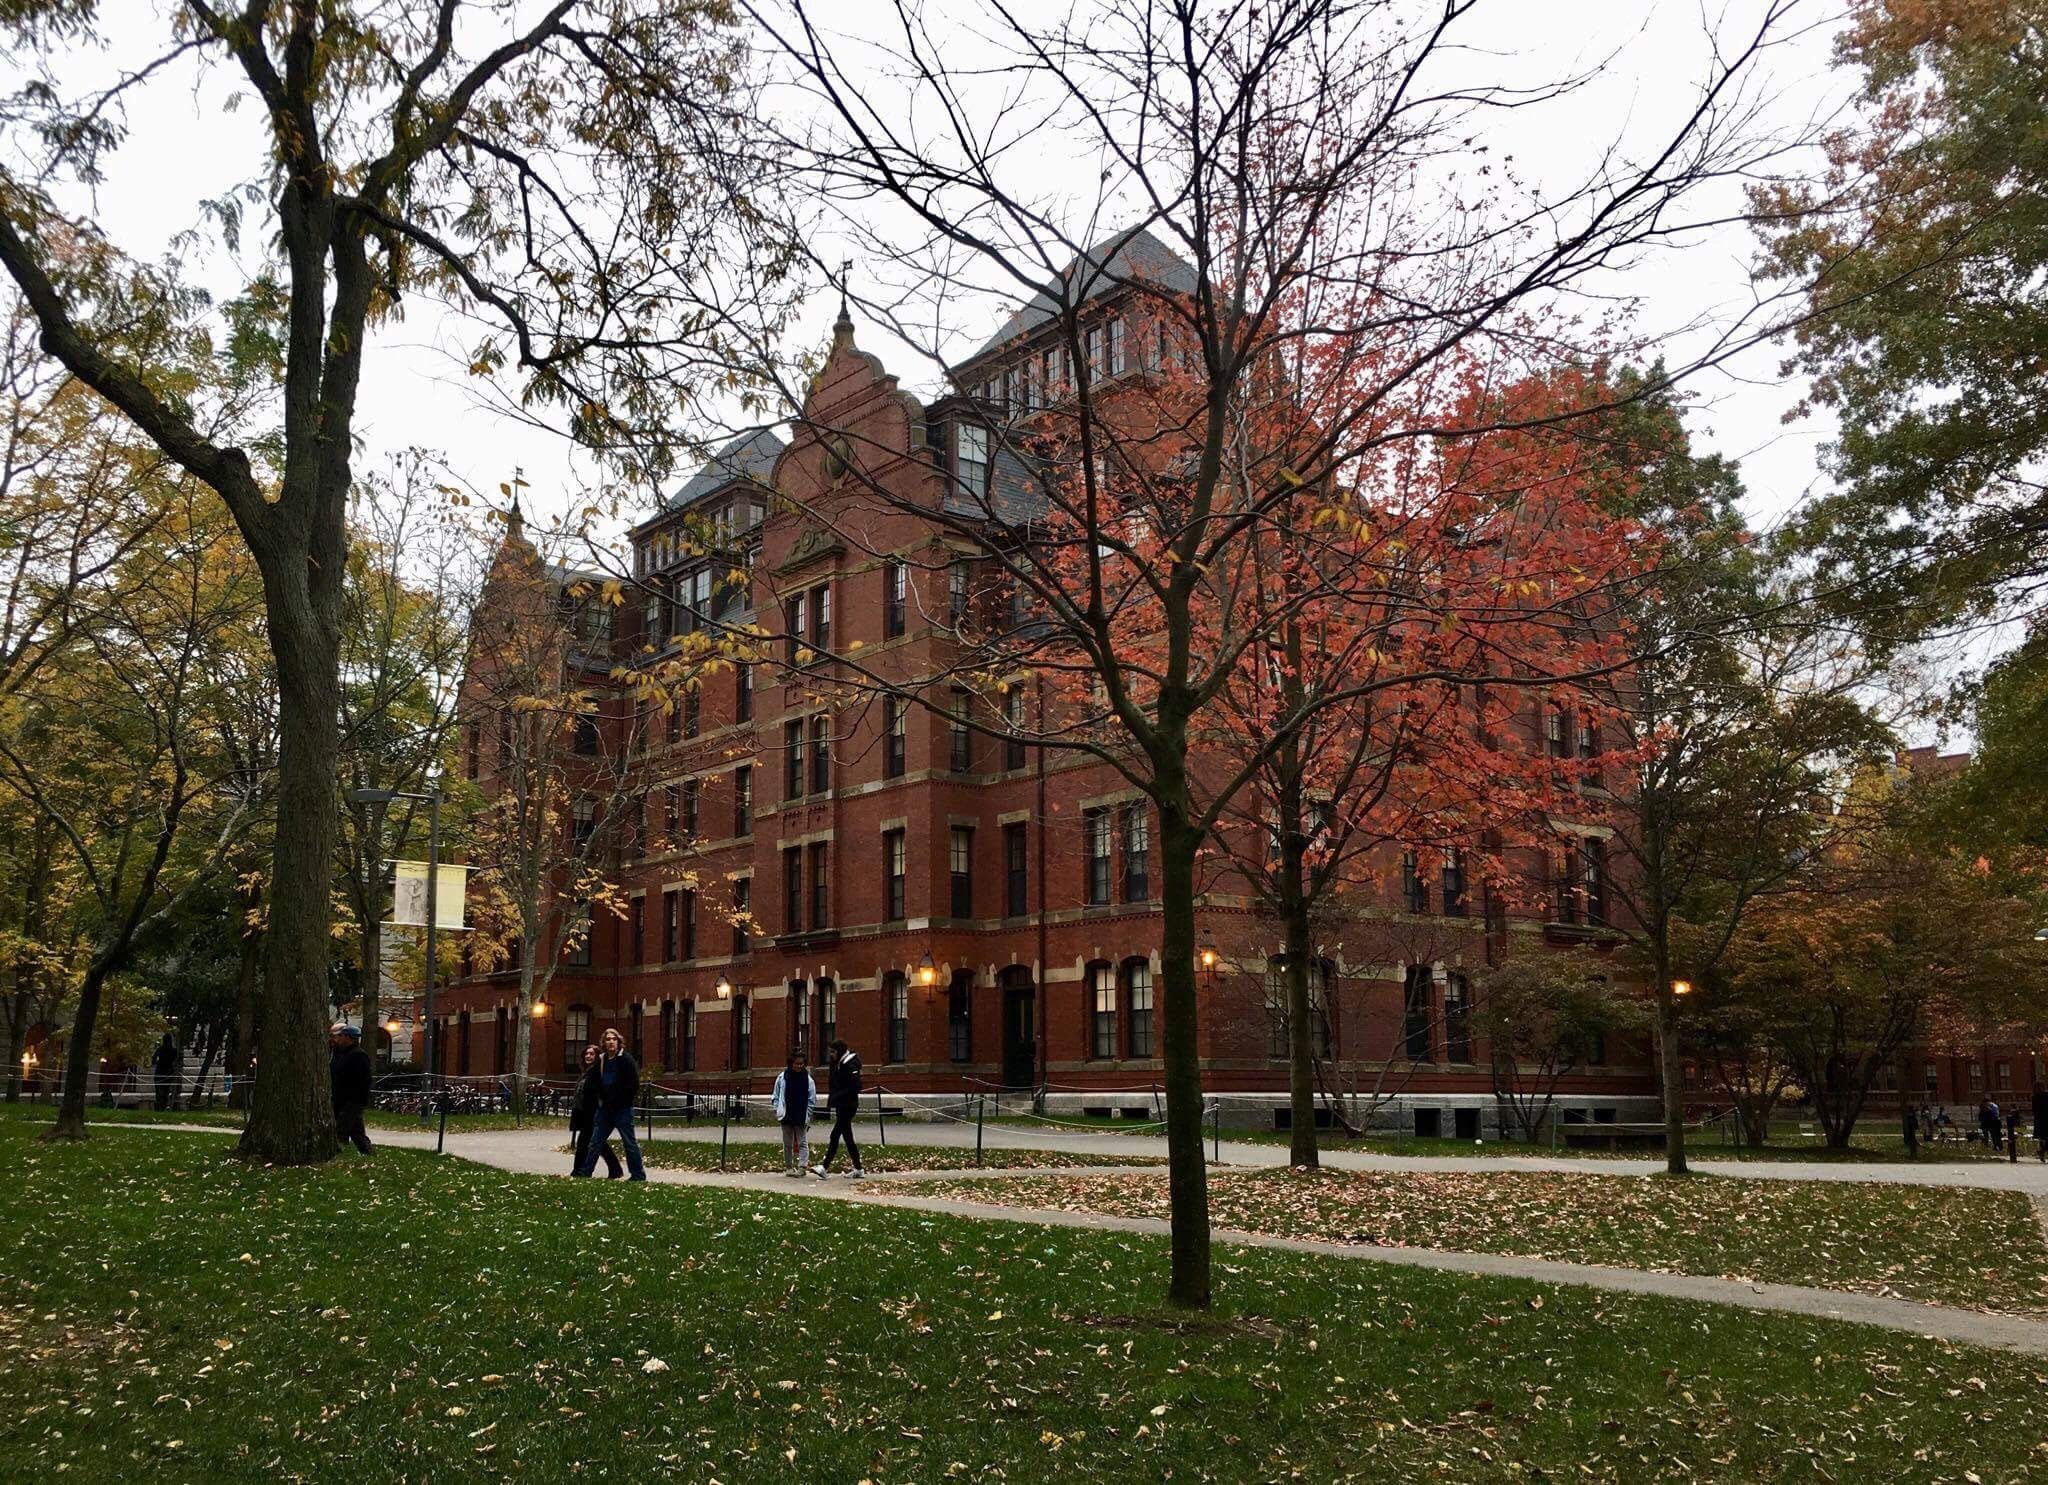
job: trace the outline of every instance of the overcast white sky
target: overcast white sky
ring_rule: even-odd
[[[1494,0],[1470,34],[1489,49],[1460,58],[1476,79],[1526,81],[1562,77],[1611,57],[1592,84],[1563,102],[1511,116],[1494,139],[1536,183],[1574,179],[1616,139],[1648,146],[1689,103],[1708,65],[1703,28],[1736,34],[1764,0],[1666,0]],[[529,508],[559,512],[593,471],[555,438],[493,412],[462,372],[466,337],[461,326],[426,303],[413,303],[405,320],[381,331],[366,367],[358,426],[370,458],[413,444],[442,451],[459,475],[488,490],[521,465],[531,486]],[[103,229],[128,252],[148,258],[200,219],[199,204],[251,173],[258,118],[250,98],[233,112],[224,104],[234,78],[223,68],[200,80],[188,68],[145,91],[131,111],[132,131],[94,205]],[[1768,524],[1803,497],[1817,481],[1816,452],[1828,429],[1810,420],[1787,426],[1781,420],[1803,390],[1777,374],[1781,351],[1765,347],[1699,377],[1695,433],[1704,443],[1742,461],[1755,520]],[[1640,300],[1643,323],[1659,327],[1723,321],[1750,305],[1753,241],[1744,228],[1718,229],[1634,264],[1615,288]],[[1847,82],[1828,68],[1829,0],[1815,0],[1803,16],[1810,29],[1770,55],[1761,83],[1772,95],[1769,117],[1790,130],[1834,106]],[[124,35],[118,59],[133,62],[168,34],[161,9],[149,0],[110,0],[108,31]],[[866,326],[862,341],[896,366],[913,389],[928,389],[934,379],[920,361]],[[830,12],[832,23],[859,32],[887,25],[883,0],[846,0]],[[930,25],[942,34],[955,15],[966,40],[977,0],[929,0]],[[835,297],[821,291],[797,336],[822,341]],[[1048,140],[1040,159],[1046,193],[1056,195],[1064,166],[1057,140]],[[978,337],[998,323],[1004,307],[991,301],[961,328]],[[217,291],[235,287],[234,265],[218,261],[208,275]],[[1699,344],[1697,331],[1675,346],[1675,360]],[[1734,207],[1733,188],[1717,204]]]

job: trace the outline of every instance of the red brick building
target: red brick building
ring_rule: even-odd
[[[662,1084],[717,1090],[741,1081],[759,1092],[795,1043],[819,1053],[836,1035],[860,1050],[871,1082],[905,1094],[1044,1085],[1055,1108],[1132,1107],[1158,1082],[1158,869],[1144,801],[1105,764],[952,725],[940,711],[834,688],[831,663],[806,661],[806,650],[857,651],[874,675],[908,681],[942,665],[963,604],[986,601],[983,576],[902,505],[944,499],[951,482],[990,458],[963,397],[923,404],[859,346],[844,314],[791,444],[766,431],[734,440],[631,537],[635,575],[656,597],[610,623],[613,654],[684,644],[705,617],[785,637],[781,663],[717,668],[673,715],[649,719],[593,664],[588,683],[608,693],[600,745],[643,748],[641,824],[619,833],[628,915],[598,913],[585,963],[562,964],[535,1025],[533,1071],[556,1076],[577,1062],[583,1044],[616,1025]],[[1325,1053],[1335,1087],[1400,1095],[1385,1120],[1472,1136],[1494,1123],[1490,1050],[1471,1030],[1472,972],[1487,959],[1486,914],[1449,867],[1421,878],[1390,871],[1385,919],[1324,962]],[[1284,1032],[1273,1010],[1279,932],[1224,881],[1204,899],[1201,1041],[1205,1088],[1285,1100]],[[481,1076],[506,1069],[514,974],[462,979],[439,1002],[441,1071]],[[1613,1049],[1614,1063],[1580,1069],[1560,1089],[1579,1117],[1642,1117],[1656,1088],[1643,1048]],[[1493,934],[1581,939],[1600,910],[1598,880],[1543,919],[1493,916]],[[994,387],[1006,362],[1033,358],[1031,317],[1021,315],[974,358]],[[958,707],[995,706],[1028,727],[1046,702],[1033,679],[1019,676],[993,703],[960,693]],[[841,501],[830,530],[800,513]],[[710,529],[722,550],[692,559]]]

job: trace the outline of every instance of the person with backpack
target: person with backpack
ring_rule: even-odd
[[[806,1053],[800,1048],[792,1051],[784,1070],[777,1076],[771,1099],[774,1116],[781,1127],[786,1176],[801,1179],[808,1173],[808,1126],[817,1098],[817,1089],[808,1070]]]
[[[603,1095],[603,1087],[598,1066],[599,1054],[595,1045],[586,1044],[583,1056],[583,1073],[576,1090],[570,1113],[569,1126],[572,1139],[572,1174],[583,1156]],[[608,1141],[599,1146],[599,1154],[608,1169],[608,1179],[620,1179],[625,1171]]]
[[[599,1086],[599,1097],[587,1143],[571,1174],[583,1179],[593,1175],[599,1151],[614,1131],[619,1135],[631,1181],[647,1180],[642,1154],[634,1133],[635,1108],[639,1086],[639,1070],[636,1060],[626,1051],[623,1036],[616,1028],[607,1028],[600,1039],[601,1050],[596,1070]]]
[[[831,1059],[828,1070],[828,1106],[833,1118],[826,1157],[812,1172],[820,1178],[827,1177],[843,1137],[851,1168],[851,1177],[864,1177],[860,1154],[854,1139],[853,1122],[858,1110],[862,1087],[861,1061],[842,1039],[831,1044]]]

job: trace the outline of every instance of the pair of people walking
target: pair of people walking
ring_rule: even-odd
[[[331,1101],[337,1134],[364,1155],[372,1154],[373,1147],[365,1128],[364,1115],[371,1096],[372,1070],[368,1054],[361,1048],[361,1031],[351,1023],[337,1022],[330,1028],[330,1079]]]
[[[619,1177],[619,1161],[609,1148],[609,1137],[616,1132],[624,1151],[626,1168],[632,1180],[647,1180],[642,1154],[633,1129],[639,1085],[639,1065],[625,1048],[623,1035],[615,1029],[606,1029],[597,1048],[586,1048],[583,1071],[570,1119],[575,1152],[572,1175],[583,1179],[592,1176],[600,1157],[606,1162],[610,1179]]]
[[[771,1098],[774,1115],[781,1129],[786,1176],[801,1180],[806,1174],[826,1178],[843,1139],[855,1178],[865,1175],[852,1127],[858,1109],[861,1087],[861,1061],[842,1039],[832,1042],[827,1085],[827,1106],[834,1119],[825,1159],[816,1167],[809,1165],[809,1124],[818,1099],[817,1086],[809,1070],[807,1054],[800,1048],[793,1051],[782,1073],[777,1076]]]

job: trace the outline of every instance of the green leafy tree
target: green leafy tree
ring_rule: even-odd
[[[256,0],[231,11],[197,0],[170,8],[144,63],[103,85],[78,87],[100,54],[150,43],[136,18],[62,0],[31,0],[0,15],[12,55],[46,81],[9,99],[13,156],[0,170],[0,264],[21,288],[46,350],[226,503],[263,578],[266,628],[281,698],[276,803],[293,827],[275,838],[267,903],[263,1065],[242,1147],[250,1157],[289,1163],[324,1160],[335,1150],[323,1052],[342,737],[341,642],[357,407],[367,344],[410,298],[438,299],[482,322],[470,369],[511,375],[528,417],[556,414],[573,436],[617,454],[629,475],[662,469],[702,378],[739,391],[730,367],[784,291],[793,251],[760,203],[773,171],[763,148],[746,44],[723,0],[564,0],[516,17],[489,1]],[[259,142],[242,185],[200,206],[230,253],[254,247],[258,267],[221,313],[218,385],[267,393],[258,408],[238,417],[216,397],[167,385],[124,344],[123,327],[176,291],[173,273],[140,274],[92,225],[92,193],[125,135],[130,101],[166,85],[168,63],[197,58],[203,107],[250,106]]]
[[[1612,958],[1583,950],[1516,954],[1480,974],[1473,1026],[1492,1043],[1494,1090],[1504,1125],[1517,1129],[1525,1140],[1536,1141],[1547,1127],[1559,1084],[1572,1071],[1602,1060],[1610,1039],[1641,1030],[1644,1023],[1642,1003],[1616,987]]]
[[[1799,328],[1797,365],[1813,377],[1812,399],[1841,418],[1830,462],[1842,488],[1805,509],[1800,531],[1822,557],[1822,584],[1877,632],[1896,637],[2029,598],[2048,573],[2048,488],[2038,471],[2048,448],[2048,401],[2041,374],[2048,333],[2048,17],[2038,0],[1993,5],[1974,0],[1855,0],[1837,46],[1838,64],[1861,72],[1862,119],[1831,138],[1826,175],[1759,194],[1767,271],[1807,285],[1812,315]]]

